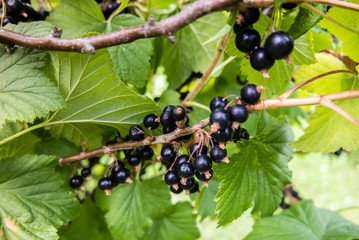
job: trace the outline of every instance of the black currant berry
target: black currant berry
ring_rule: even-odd
[[[3,22],[3,26],[5,26],[10,23],[15,24],[19,23],[18,22],[18,20],[14,17],[10,16],[6,16],[5,18],[4,16]]]
[[[188,162],[189,158],[189,156],[187,155],[180,155],[179,158],[178,156],[174,165],[173,168],[177,170],[179,165],[185,162]]]
[[[124,164],[120,161],[118,161],[115,163],[114,164],[111,171],[111,176],[118,171],[125,168]]]
[[[176,106],[172,111],[172,115],[175,121],[180,121],[184,120],[185,116],[186,116],[186,112],[184,108],[180,106]]]
[[[233,26],[233,30],[235,34],[240,34],[241,32],[249,27],[249,24],[245,23],[246,22],[242,22],[239,24],[235,23]]]
[[[176,171],[168,171],[165,175],[165,181],[167,185],[172,185],[179,184],[180,178],[177,173]]]
[[[165,111],[161,114],[160,119],[161,124],[165,127],[166,126],[173,126],[175,125],[175,121],[172,115],[172,111]]]
[[[196,172],[196,176],[198,180],[206,182],[210,180],[213,176],[213,170],[211,170],[213,169],[209,170],[209,174],[207,174],[200,172]]]
[[[240,104],[235,104],[229,108],[230,115],[231,117],[231,121],[235,122],[239,122],[241,123],[245,122],[248,118],[248,109],[244,106]]]
[[[249,140],[250,138],[250,136],[247,130],[243,128],[242,127],[241,135],[240,133],[240,138],[243,139]]]
[[[6,0],[6,8],[7,14],[11,16],[15,16],[19,14],[23,9],[23,3],[21,1],[17,0]]]
[[[190,154],[195,158],[199,156],[200,155],[207,155],[208,153],[208,147],[204,145],[200,146],[199,147],[199,143],[195,143],[191,146],[190,150]]]
[[[181,164],[178,167],[177,171],[179,176],[185,178],[190,178],[194,175],[195,171],[195,169],[193,165],[191,164],[193,163],[186,162]]]
[[[114,1],[110,2],[107,6],[107,7],[103,13],[106,19],[119,7],[119,3],[115,2],[117,1],[112,2]]]
[[[216,109],[221,108],[219,109],[224,109],[229,102],[228,101],[228,100],[223,98],[223,97],[218,96],[214,98],[213,98],[210,103],[210,110],[213,111]]]
[[[190,194],[192,194],[198,192],[199,192],[199,186],[198,182],[195,182],[195,184],[193,188],[191,189],[190,190]]]
[[[164,161],[171,163],[175,160],[176,156],[176,152],[174,148],[170,145],[166,145],[168,146],[164,146],[161,151],[161,156]]]
[[[44,9],[40,9],[39,12],[38,12],[41,17],[40,21],[41,20],[45,20],[47,16],[48,17],[50,13],[50,12]]]
[[[154,152],[152,148],[150,146],[146,146],[143,148],[142,149],[140,153],[141,159],[145,160],[149,160],[152,159],[153,155],[154,157]]]
[[[155,120],[159,118],[154,114],[149,114],[147,115],[146,115],[143,121],[144,125],[147,129],[149,129],[153,130],[158,128],[159,126],[159,122]]]
[[[195,186],[196,182],[196,181],[192,176],[191,178],[187,178],[185,181],[186,185],[185,185],[180,182],[179,185],[180,188],[185,190],[189,190],[193,188]]]
[[[166,134],[170,133],[177,129],[177,126],[175,125],[171,125],[169,126],[164,126],[163,129],[163,133]]]
[[[174,188],[176,187],[170,186],[170,189],[172,193],[178,194],[182,192],[184,190],[182,188],[178,187],[178,189]]]
[[[84,179],[85,178],[91,175],[91,169],[89,168],[83,168],[81,171],[81,175]]]
[[[250,63],[253,68],[259,71],[266,70],[267,70],[272,67],[275,61],[274,58],[272,58],[271,54],[268,52],[266,48],[259,47],[252,52],[250,56]]]
[[[206,155],[201,155],[197,157],[196,157],[193,164],[196,170],[196,171],[201,172],[205,172],[209,171],[212,167],[212,162],[211,158]]]
[[[340,156],[343,151],[343,148],[342,147],[340,148],[336,151],[333,153],[337,156]]]
[[[236,35],[235,42],[236,46],[240,52],[248,53],[252,51],[261,44],[260,43],[261,38],[259,34],[256,30],[249,28],[248,28]]]
[[[215,162],[219,163],[223,161],[222,160],[226,158],[227,156],[227,150],[225,149],[220,148],[219,146],[216,146],[212,148],[210,152],[211,159]]]
[[[71,188],[75,188],[75,189],[80,187],[83,183],[83,178],[80,176],[74,176],[70,179],[69,183]]]
[[[102,190],[109,190],[113,188],[114,184],[113,179],[109,177],[104,177],[100,179],[98,183],[98,187]]]
[[[257,22],[259,20],[260,16],[260,10],[257,8],[247,8],[244,12],[240,12],[245,22],[245,23],[249,24],[253,24]]]
[[[283,3],[281,6],[281,8],[286,9],[284,10],[289,10],[294,8],[298,6],[297,5],[296,3]]]
[[[233,135],[233,131],[231,127],[228,127],[223,130],[219,130],[211,135],[214,138],[219,142],[226,142],[231,140]]]
[[[134,153],[136,154],[133,154],[129,156],[127,161],[129,165],[134,166],[136,166],[140,164],[142,159],[141,158],[138,154]]]
[[[222,130],[226,128],[230,125],[230,116],[229,112],[223,109],[217,109],[213,111],[210,116],[210,120],[211,128],[213,128],[214,131],[218,130]]]
[[[294,47],[294,42],[292,37],[288,32],[282,31],[277,31],[271,34],[270,34],[268,38],[266,39],[264,47],[268,52],[273,59],[282,59],[288,57],[289,55],[292,51]]]
[[[167,105],[163,110],[162,112],[169,112],[167,111],[172,112],[172,110],[176,107],[173,105]]]
[[[130,176],[130,172],[127,168],[123,168],[117,171],[112,173],[111,177],[113,178],[111,179],[114,179],[116,183],[120,183],[131,182],[129,178]]]
[[[260,97],[260,93],[257,89],[257,86],[253,84],[249,84],[245,86],[241,89],[241,99],[246,103],[250,104],[254,104],[259,101]]]
[[[139,126],[133,126],[129,131],[129,138],[134,141],[139,141],[144,139],[144,134],[143,129]]]

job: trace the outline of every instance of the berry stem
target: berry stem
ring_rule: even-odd
[[[191,101],[187,101],[186,104],[186,106],[193,106],[198,107],[206,111],[211,112],[210,108],[204,105],[197,102]]]

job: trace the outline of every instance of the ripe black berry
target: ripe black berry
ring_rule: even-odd
[[[161,114],[160,119],[161,124],[165,127],[166,126],[171,126],[175,125],[175,121],[172,115],[172,111],[165,111]]]
[[[198,180],[206,182],[210,180],[213,176],[213,170],[211,170],[213,169],[209,170],[209,174],[201,173],[203,172],[196,172],[196,176]]]
[[[230,115],[231,117],[231,121],[235,122],[239,122],[241,123],[245,122],[248,118],[248,109],[244,106],[240,104],[235,104],[229,108]]]
[[[134,141],[139,141],[144,139],[144,135],[143,130],[140,126],[133,126],[129,131],[129,138]]]
[[[186,185],[185,185],[180,182],[179,185],[180,188],[185,190],[189,190],[193,188],[195,186],[196,182],[196,181],[192,176],[191,178],[187,178],[185,181]]]
[[[135,153],[135,154],[130,155],[128,158],[128,164],[132,166],[136,166],[140,164],[142,159],[141,158],[138,154]]]
[[[10,23],[15,24],[19,23],[18,22],[18,20],[14,17],[10,16],[6,16],[5,18],[4,16],[3,22],[3,26],[5,26]]]
[[[175,187],[171,186],[170,185],[170,189],[172,193],[178,194],[182,192],[183,190],[183,189],[179,187],[177,190]]]
[[[212,167],[212,162],[211,158],[206,155],[201,155],[197,157],[196,157],[194,161],[194,166],[196,170],[196,171],[201,172],[205,172],[209,171]]]
[[[195,184],[193,188],[191,189],[190,190],[190,194],[192,194],[198,192],[199,192],[199,186],[198,182],[195,182]]]
[[[180,106],[176,106],[172,111],[172,115],[175,121],[180,121],[184,120],[185,116],[186,116],[186,112],[184,108]]]
[[[243,139],[249,140],[250,138],[250,136],[247,130],[243,128],[242,127],[241,135],[240,133],[240,138]]]
[[[141,159],[145,160],[149,160],[152,159],[153,155],[154,157],[154,152],[152,148],[148,146],[146,146],[143,148],[142,149],[140,153]]]
[[[213,161],[218,163],[223,162],[221,161],[227,157],[227,150],[225,149],[220,148],[219,146],[216,146],[212,148],[210,152],[210,155]]]
[[[219,108],[224,109],[229,102],[228,101],[228,100],[223,98],[223,97],[218,96],[214,98],[213,98],[210,103],[210,110],[213,111],[214,111],[214,110]]]
[[[236,142],[240,140],[240,139],[244,139],[249,140],[250,136],[247,130],[243,128],[241,129],[237,130],[239,131],[236,130],[233,136],[233,138],[232,138],[234,143],[238,143]]]
[[[220,130],[222,130],[226,128],[230,125],[230,116],[229,112],[223,109],[217,109],[213,111],[210,116],[210,120],[211,128],[215,131],[219,129]]]
[[[214,138],[219,142],[226,142],[231,140],[233,135],[233,131],[231,127],[228,127],[223,130],[219,130],[211,135]]]
[[[179,176],[185,178],[190,178],[194,175],[195,169],[193,165],[192,164],[192,163],[185,162],[185,163],[180,164],[178,167],[177,171]]]
[[[240,32],[241,32],[249,27],[249,24],[245,23],[246,22],[242,22],[239,24],[235,23],[233,26],[233,30],[235,34],[240,34]]]
[[[173,169],[178,169],[178,166],[183,163],[188,161],[189,160],[189,156],[187,155],[182,155],[178,157],[177,157],[176,161],[173,167],[175,168]]]
[[[175,125],[171,125],[169,126],[164,126],[163,129],[163,133],[166,134],[170,133],[177,129],[177,126]]]
[[[176,171],[168,171],[165,175],[165,181],[167,185],[170,185],[179,184],[180,178],[177,173]]]
[[[240,12],[245,22],[245,23],[249,24],[253,24],[259,20],[260,16],[260,12],[258,8],[247,8],[244,12]]]
[[[245,86],[241,89],[241,99],[246,103],[250,104],[254,104],[259,101],[260,97],[260,93],[257,89],[257,86],[253,84],[249,84]]]
[[[118,3],[115,1],[111,1],[107,6],[107,7],[103,13],[106,19],[119,7],[119,3]]]
[[[70,179],[69,183],[71,188],[75,188],[75,189],[80,187],[83,183],[83,178],[80,176],[74,176]]]
[[[109,177],[104,177],[100,179],[98,183],[98,187],[102,190],[109,190],[113,188],[114,184],[113,179]]]
[[[282,59],[288,57],[289,55],[292,51],[294,47],[294,44],[292,36],[287,32],[283,31],[277,31],[271,34],[270,34],[268,38],[267,38],[264,46],[272,58],[277,59]]]
[[[175,160],[176,155],[176,151],[175,150],[171,145],[166,145],[168,146],[164,146],[161,151],[161,156],[164,161],[171,163]]]
[[[83,168],[81,171],[81,175],[84,179],[85,178],[91,175],[91,169],[89,168]]]
[[[120,169],[124,169],[125,168],[124,164],[120,161],[117,161],[113,166],[111,171],[112,173],[111,175],[120,170]]]
[[[149,114],[147,115],[146,115],[143,121],[144,125],[147,129],[149,129],[153,130],[158,128],[159,124],[159,122],[155,120],[158,118],[155,114]]]
[[[6,2],[6,6],[7,14],[11,16],[15,16],[19,14],[23,9],[23,3],[21,1],[17,0],[7,0]]]
[[[116,183],[122,183],[129,182],[130,172],[127,168],[123,168],[117,171],[112,173],[111,177],[113,178],[111,179],[114,179]]]
[[[248,28],[236,35],[235,44],[239,51],[246,53],[248,53],[252,51],[261,44],[260,43],[261,38],[259,34],[256,30]]]
[[[208,154],[208,150],[207,146],[203,145],[201,146],[200,147],[198,143],[195,143],[191,146],[190,150],[190,154],[195,158],[199,156],[200,155],[206,155]]]
[[[272,58],[271,54],[268,52],[266,48],[259,47],[252,52],[250,56],[250,63],[253,68],[259,71],[266,70],[267,70],[272,67],[275,61],[274,58]]]

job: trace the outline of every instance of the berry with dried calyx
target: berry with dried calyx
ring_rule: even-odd
[[[276,31],[269,35],[270,36],[266,39],[264,47],[268,52],[273,59],[280,59],[287,58],[292,51],[294,47],[294,42],[292,37],[288,32],[284,31]]]
[[[143,129],[139,126],[133,126],[129,131],[129,138],[134,141],[140,141],[144,139],[144,134]]]
[[[197,157],[196,157],[193,163],[194,167],[195,167],[196,171],[206,173],[204,172],[208,172],[212,167],[212,159],[206,155],[201,155]]]
[[[183,189],[179,187],[176,189],[175,187],[171,186],[170,185],[170,189],[172,193],[178,194],[182,192],[183,190]]]
[[[225,108],[227,104],[229,104],[228,100],[223,98],[223,97],[218,96],[214,98],[213,98],[210,103],[210,110],[213,111],[216,109],[223,109]]]
[[[188,190],[192,189],[195,185],[196,181],[193,177],[190,178],[185,179],[185,180],[183,183],[182,179],[179,184],[179,186],[181,189]],[[184,182],[186,184],[183,184]]]
[[[83,183],[83,178],[80,176],[74,176],[70,179],[69,183],[70,187],[75,189],[80,187]]]
[[[174,187],[174,188],[178,188],[178,185],[180,181],[180,177],[178,175],[176,171],[168,171],[165,175],[165,182],[166,184]]]
[[[237,122],[241,123],[245,122],[248,118],[249,115],[248,110],[246,107],[240,104],[235,104],[229,108],[230,115],[231,117],[231,121],[233,122]]]
[[[233,131],[231,127],[228,127],[223,130],[219,130],[216,132],[212,133],[212,135],[211,136],[217,140],[217,141],[221,143],[225,143],[231,140],[233,135]]]
[[[218,131],[219,130],[223,130],[229,126],[230,124],[230,116],[229,112],[223,109],[216,109],[211,113],[210,118],[211,131],[214,132]]]
[[[264,78],[269,78],[268,71],[273,65],[275,61],[275,60],[266,48],[260,47],[259,47],[252,52],[250,56],[250,63],[253,68],[258,71],[261,71],[263,75]]]
[[[216,146],[212,148],[210,152],[210,155],[213,161],[218,163],[223,162],[229,162],[227,155],[227,150],[225,149],[220,148],[219,146]]]
[[[186,179],[190,178],[194,176],[195,170],[194,166],[191,164],[193,163],[185,162],[178,166],[177,172],[180,177]]]
[[[154,114],[150,114],[146,115],[143,121],[144,125],[147,129],[153,130],[158,128],[159,126],[159,118]]]
[[[260,92],[260,88],[253,84],[249,84],[245,86],[241,89],[241,99],[246,103],[250,104],[254,104],[259,101],[261,93]]]
[[[180,106],[176,106],[172,111],[172,115],[174,120],[177,121],[181,121],[185,119],[186,113],[186,112],[184,108]]]
[[[111,174],[111,178],[118,184],[120,183],[124,183],[129,182],[127,183],[132,183],[132,180],[130,178],[130,172],[127,168],[123,168],[119,170],[114,172]]]
[[[174,148],[172,147],[174,146],[168,145],[166,146],[164,146],[161,151],[161,156],[163,160],[169,163],[171,163],[175,160],[176,156],[176,152]]]
[[[108,190],[112,189],[114,185],[113,180],[112,178],[108,177],[104,177],[100,179],[98,183],[98,187],[102,190]]]
[[[213,170],[211,170],[213,169],[209,170],[209,174],[202,173],[200,172],[196,172],[196,175],[197,179],[204,182],[208,182],[213,176]]]
[[[248,28],[237,34],[235,40],[235,44],[238,50],[245,53],[249,53],[253,51],[257,47],[261,44],[260,43],[261,38],[258,32],[254,29]]]

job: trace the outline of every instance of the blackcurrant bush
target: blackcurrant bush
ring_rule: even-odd
[[[257,89],[257,86],[253,84],[249,84],[245,86],[241,89],[241,99],[246,103],[250,104],[254,104],[259,101],[260,97],[260,93]]]
[[[109,177],[104,177],[100,179],[98,183],[98,187],[102,190],[109,190],[113,188],[114,184],[113,179]]]
[[[179,176],[185,178],[190,178],[194,175],[195,171],[195,169],[193,165],[191,164],[193,163],[185,162],[181,164],[178,167],[177,171]]]
[[[129,131],[129,138],[134,141],[139,141],[144,139],[144,133],[142,127],[138,126],[133,126]]]
[[[185,181],[186,185],[182,184],[180,181],[179,186],[179,187],[185,190],[189,190],[193,188],[195,186],[196,182],[196,181],[192,176],[191,178],[187,178]]]
[[[161,124],[165,127],[166,126],[173,126],[175,125],[175,121],[172,115],[172,111],[165,111],[161,114],[160,119]]]
[[[213,98],[210,103],[210,110],[213,111],[214,111],[214,110],[219,108],[224,109],[229,102],[228,101],[228,100],[223,98],[223,97],[218,96],[214,98]]]
[[[227,157],[227,150],[225,149],[220,148],[219,146],[216,146],[212,148],[210,152],[210,155],[213,161],[218,163],[223,162],[221,161]]]
[[[288,32],[282,31],[277,31],[271,34],[270,34],[268,38],[266,39],[264,47],[268,52],[273,59],[282,59],[288,57],[289,55],[292,51],[294,47],[294,42],[292,37]]]
[[[177,157],[176,161],[173,167],[175,168],[173,169],[178,169],[178,166],[183,163],[186,162],[188,162],[189,158],[189,156],[187,155],[179,155],[181,156]]]
[[[71,188],[75,188],[75,189],[80,187],[83,183],[83,178],[80,176],[74,176],[70,179],[69,183]]]
[[[200,172],[196,172],[196,176],[198,180],[206,182],[210,180],[213,176],[213,170],[211,170],[213,169],[209,170],[209,174],[207,174]]]
[[[129,182],[130,172],[127,168],[123,168],[117,171],[112,173],[111,178],[115,180],[116,183],[122,183]]]
[[[216,109],[211,113],[210,118],[211,129],[213,129],[213,131],[220,130],[222,130],[226,128],[230,125],[230,116],[229,112],[223,109]]]
[[[233,131],[231,127],[228,127],[223,130],[219,130],[211,135],[214,138],[219,142],[226,142],[231,140],[233,135]]]
[[[260,10],[257,8],[247,8],[244,12],[240,12],[245,22],[245,23],[249,24],[253,24],[257,22],[259,20],[260,16]]]
[[[192,194],[198,192],[199,192],[199,186],[198,182],[195,182],[195,184],[193,188],[191,189],[190,190],[190,194]]]
[[[17,0],[6,0],[6,6],[7,14],[11,16],[15,16],[19,14],[23,9],[23,3],[21,1]]]
[[[212,167],[212,162],[211,158],[206,155],[201,155],[197,157],[196,157],[193,164],[196,170],[196,171],[201,172],[205,172],[209,171]]]
[[[184,120],[185,116],[186,116],[186,112],[184,108],[180,106],[176,106],[172,111],[172,115],[175,121],[180,121]]]
[[[170,133],[177,129],[177,126],[173,125],[169,125],[171,126],[164,126],[163,129],[163,133],[166,134]]]
[[[271,54],[268,52],[266,48],[259,47],[252,52],[250,56],[250,63],[253,68],[259,71],[266,70],[267,70],[272,67],[275,61],[274,58],[272,58]]]
[[[208,147],[204,145],[200,146],[199,145],[198,143],[194,143],[191,147],[190,150],[190,154],[195,158],[199,156],[200,155],[207,155],[208,153]]]
[[[297,5],[296,3],[283,3],[281,6],[281,8],[286,9],[284,10],[289,10],[294,8],[298,6]]]
[[[165,175],[165,181],[167,185],[170,185],[179,184],[180,178],[177,173],[176,171],[168,171]]]
[[[140,164],[142,159],[141,158],[138,154],[134,153],[136,154],[133,154],[129,156],[127,161],[129,165],[134,166],[136,166]]]
[[[176,189],[175,187],[171,186],[170,185],[170,189],[172,193],[178,194],[182,192],[183,190],[183,189],[179,187]]]
[[[164,161],[171,163],[175,160],[176,156],[176,152],[174,148],[172,147],[174,146],[168,145],[166,146],[164,146],[161,151],[161,156]]]
[[[233,26],[233,30],[235,34],[240,34],[241,32],[249,27],[249,24],[245,23],[246,22],[242,22],[239,24],[235,23]]]
[[[81,175],[84,179],[85,178],[91,175],[91,169],[89,168],[83,168],[81,171]]]
[[[235,104],[229,108],[230,115],[231,117],[231,121],[235,122],[239,122],[241,123],[245,122],[248,118],[248,109],[244,106],[240,104]]]
[[[144,125],[147,129],[149,129],[153,130],[158,128],[159,126],[159,122],[155,120],[158,118],[155,114],[149,114],[147,115],[146,115],[143,121]]]
[[[140,155],[142,160],[148,160],[152,159],[153,155],[154,157],[154,152],[152,148],[150,146],[146,146],[141,150]]]
[[[259,34],[256,30],[249,28],[248,28],[236,35],[235,42],[236,46],[240,52],[248,53],[252,51],[261,44],[260,43],[261,38]]]

